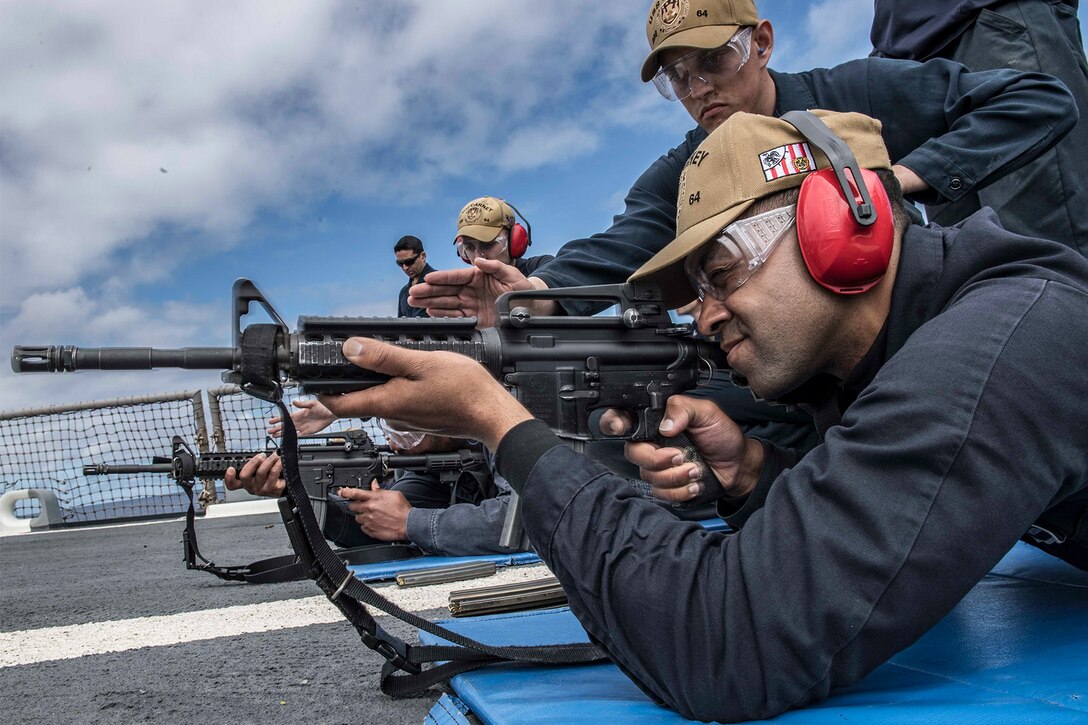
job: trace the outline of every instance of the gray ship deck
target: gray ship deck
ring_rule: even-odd
[[[392,700],[378,691],[378,675],[383,659],[362,645],[356,633],[311,581],[258,585],[230,582],[183,568],[181,540],[182,519],[46,532],[0,538],[0,681],[1,722],[165,722],[420,723],[443,691],[436,688],[424,698]],[[277,514],[262,514],[197,521],[201,551],[219,565],[242,564],[291,551]],[[433,618],[449,618],[445,603],[449,591],[547,574],[539,565],[481,580],[409,590],[383,585],[406,608]],[[383,615],[381,625],[409,642],[417,639],[409,627]]]

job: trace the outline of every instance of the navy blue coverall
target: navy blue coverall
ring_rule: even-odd
[[[935,57],[952,59],[974,70],[1005,68],[1046,73],[1059,78],[1072,93],[1081,114],[1088,113],[1088,68],[1077,13],[1078,0],[875,0],[875,12],[871,35],[876,55],[922,61]],[[1088,162],[1088,123],[1079,123],[1061,141],[1030,164],[943,209],[931,209],[930,220],[950,224],[986,204],[998,210],[1003,226],[1011,231],[1066,242],[1088,256]]]
[[[1088,503],[1088,381],[1081,363],[1088,348],[1088,260],[1060,243],[1020,237],[1001,229],[991,211],[984,209],[956,228],[910,226],[905,234],[888,319],[872,349],[835,393],[842,421],[825,432],[823,442],[798,461],[769,445],[759,486],[741,506],[721,510],[739,531],[730,537],[681,520],[635,494],[604,467],[568,449],[539,420],[526,421],[508,432],[497,448],[497,469],[523,497],[524,526],[535,549],[558,577],[581,624],[635,683],[688,718],[729,721],[767,717],[826,697],[832,688],[856,682],[932,627],[985,575],[1042,514],[1060,505]]]

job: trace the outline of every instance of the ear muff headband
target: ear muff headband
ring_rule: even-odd
[[[783,115],[782,119],[788,122],[828,157],[832,167],[810,173],[801,186],[797,212],[797,229],[799,244],[806,265],[815,282],[838,294],[857,294],[868,290],[884,276],[890,261],[894,238],[894,223],[891,204],[876,172],[860,168],[850,148],[815,115],[805,111],[794,111]]]
[[[504,203],[512,209],[517,216],[524,222],[524,226],[515,222],[510,229],[509,251],[512,259],[517,259],[522,257],[526,252],[529,245],[531,245],[531,227],[527,219],[511,203],[504,201]]]

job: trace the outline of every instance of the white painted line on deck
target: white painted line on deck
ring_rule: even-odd
[[[204,518],[217,518],[235,516],[274,513],[278,512],[278,500],[274,498],[259,499],[216,504],[206,507]]]
[[[9,536],[44,535],[65,532],[73,532],[96,531],[104,529],[153,525],[165,523],[172,524],[185,521],[185,513],[172,517],[130,522],[120,521],[105,522],[101,524],[86,524],[49,529],[29,530],[0,529],[0,539]],[[215,504],[206,508],[203,518],[226,518],[259,514],[278,513],[277,499],[268,498],[249,501],[241,501]],[[199,527],[199,518],[196,523]]]
[[[182,513],[176,517],[126,522],[114,522],[98,524],[89,524],[51,529],[42,529],[27,531],[0,531],[0,538],[11,536],[47,536],[52,534],[89,532],[115,528],[125,528],[163,524],[184,524],[185,517]]]
[[[0,668],[190,642],[344,621],[346,637],[350,626],[336,607],[322,595],[306,598],[220,608],[202,611],[0,633]],[[381,588],[382,594],[406,611],[422,611],[447,607],[450,591],[533,580],[549,576],[549,571],[542,565],[506,567],[491,577],[434,586],[403,589],[388,585]],[[371,610],[375,616],[388,616],[376,610]],[[356,639],[353,634],[345,642]]]

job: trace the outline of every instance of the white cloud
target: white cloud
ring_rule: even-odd
[[[516,138],[537,138],[563,120],[572,154],[593,148],[596,135],[618,119],[570,113],[564,108],[577,81],[573,70],[588,64],[601,74],[589,79],[613,96],[627,95],[637,84],[615,86],[620,56],[637,54],[641,24],[630,22],[632,11],[609,4],[506,2],[498,0],[345,4],[328,0],[305,3],[252,0],[228,3],[109,1],[92,3],[9,0],[0,9],[0,36],[5,72],[0,80],[4,129],[0,184],[4,221],[0,236],[0,263],[4,276],[0,304],[9,307],[36,291],[91,284],[118,264],[118,253],[169,254],[162,229],[178,230],[229,247],[263,209],[300,205],[338,189],[369,198],[418,191],[475,161],[477,171],[521,169],[554,161],[554,156],[524,154],[511,158],[481,158],[480,148],[503,148]],[[595,59],[607,34],[607,63]]]
[[[76,336],[64,342],[92,346],[103,346],[95,341],[105,340],[116,346],[177,347],[229,342],[229,330],[224,323],[225,315],[221,305],[213,304],[194,305],[169,302],[149,309],[109,299],[92,298],[80,287],[32,294],[20,305],[16,314],[5,322],[3,334],[4,339],[53,339],[66,334]]]
[[[6,69],[2,83],[5,134],[2,189],[5,221],[1,241],[5,281],[3,302],[6,306],[32,289],[70,284],[110,266],[110,253],[128,247],[161,227],[172,225],[221,234],[238,228],[250,219],[255,207],[284,190],[291,141],[275,138],[243,115],[245,100],[281,89],[287,80],[271,72],[278,49],[313,44],[320,37],[301,9],[280,14],[281,22],[262,22],[258,4],[115,3],[82,4],[6,3],[2,17]]]
[[[335,193],[367,202],[426,197],[444,180],[470,173],[495,177],[568,160],[596,148],[600,135],[629,122],[645,101],[633,69],[644,51],[641,22],[626,4],[517,0],[403,0],[393,3],[245,0],[226,3],[55,0],[6,0],[0,7],[0,121],[0,315],[4,319],[0,343],[39,341],[109,345],[185,346],[227,335],[220,298],[205,306],[146,304],[151,284],[170,280],[174,264],[222,252],[246,240],[247,230],[269,210],[291,214]],[[60,384],[3,377],[1,408]],[[357,304],[346,294],[329,307],[355,314],[389,314],[391,299]]]
[[[16,345],[73,344],[89,347],[120,346],[172,348],[192,346],[225,346],[230,344],[230,334],[222,305],[167,303],[144,308],[125,301],[90,297],[83,288],[74,288],[31,294],[4,323],[0,335],[0,344],[6,352]],[[0,375],[0,409],[6,410],[37,407],[61,401],[69,402],[126,397],[135,395],[220,385],[219,371],[156,371],[61,374]]]
[[[552,127],[539,127],[523,129],[509,138],[503,151],[499,157],[499,165],[503,170],[512,171],[522,170],[552,163],[561,163],[570,159],[595,150],[598,145],[598,137],[584,127],[574,124],[558,124]]]

